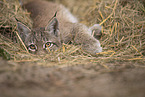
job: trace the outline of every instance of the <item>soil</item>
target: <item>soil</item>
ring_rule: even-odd
[[[30,62],[22,63],[18,63],[20,64],[10,61],[6,61],[1,58],[0,61],[1,61],[0,66],[0,97],[145,97],[145,68],[141,66],[145,65],[143,64],[136,63],[130,62],[116,62],[103,64],[108,66],[109,68],[105,68],[102,64],[98,63],[91,63],[86,65],[82,64],[78,64],[71,66],[71,65],[63,67],[57,66],[51,66],[51,67],[34,64]]]

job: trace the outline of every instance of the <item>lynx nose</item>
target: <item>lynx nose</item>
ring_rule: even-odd
[[[44,51],[38,51],[37,54],[39,55],[43,55],[47,53]]]

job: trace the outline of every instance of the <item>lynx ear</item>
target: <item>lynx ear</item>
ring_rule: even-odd
[[[89,28],[92,32],[92,34],[95,38],[99,40],[101,38],[102,34],[101,29],[102,31],[102,27],[98,24],[94,24],[93,26]]]
[[[58,37],[60,33],[59,32],[59,23],[57,19],[55,17],[54,19],[50,21],[50,23],[46,26],[45,31],[48,31],[46,32],[54,35],[57,37]]]
[[[29,34],[31,31],[27,26],[20,22],[18,22],[17,25],[17,29],[19,33],[21,38],[22,38],[23,41],[25,41],[25,39]]]

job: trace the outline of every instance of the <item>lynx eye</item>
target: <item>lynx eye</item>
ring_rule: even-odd
[[[51,42],[46,42],[43,46],[43,48],[49,48],[53,46],[53,43]]]
[[[28,46],[28,50],[32,51],[36,51],[37,50],[37,46],[33,44],[31,44]]]

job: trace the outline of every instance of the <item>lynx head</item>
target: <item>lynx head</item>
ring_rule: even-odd
[[[37,54],[45,54],[51,52],[49,51],[54,51],[60,47],[61,45],[60,39],[59,24],[57,19],[55,18],[51,20],[49,24],[45,27],[30,29],[25,25],[22,23],[18,21],[17,25],[17,29],[21,38],[26,46],[30,53]]]

